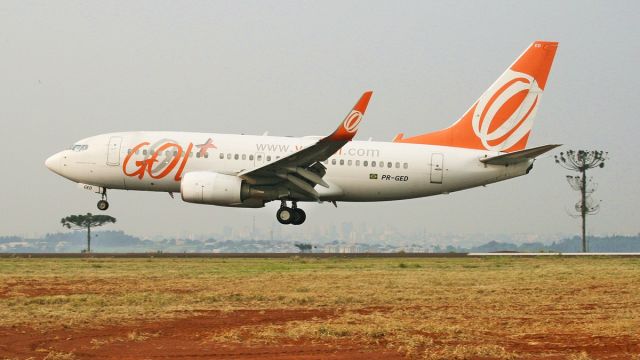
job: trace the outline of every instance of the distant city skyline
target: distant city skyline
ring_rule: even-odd
[[[315,253],[397,253],[401,252],[414,253],[455,252],[487,252],[503,250],[525,252],[553,251],[572,252],[580,248],[582,240],[577,236],[543,240],[537,235],[503,236],[493,237],[485,235],[464,237],[436,235],[432,238],[410,238],[399,241],[370,237],[359,240],[352,236],[353,230],[346,234],[323,239],[265,239],[258,236],[254,239],[247,238],[241,234],[235,234],[240,237],[234,240],[232,235],[228,237],[172,238],[143,239],[118,231],[103,230],[92,233],[92,251],[96,253],[267,253],[296,253],[300,251],[298,244],[308,245]],[[39,238],[5,237],[0,236],[0,253],[80,253],[86,250],[86,232],[77,231],[69,233],[52,233]],[[589,243],[596,252],[640,252],[640,233],[632,236],[589,237]],[[346,236],[348,240],[340,240],[340,236]]]
[[[563,149],[598,149],[610,152],[606,167],[589,173],[599,185],[597,197],[602,200],[601,213],[588,219],[587,228],[590,234],[637,234],[640,230],[636,208],[640,200],[640,169],[636,165],[639,103],[637,96],[640,29],[637,24],[640,3],[629,1],[591,2],[565,1],[510,2],[338,1],[310,2],[174,2],[170,1],[110,2],[49,1],[3,1],[0,5],[0,66],[5,69],[0,86],[0,126],[6,155],[3,166],[0,235],[40,235],[61,230],[59,219],[70,214],[95,213],[96,194],[83,190],[47,170],[43,160],[80,139],[97,134],[125,130],[172,130],[305,136],[328,134],[365,89],[375,91],[357,138],[390,140],[399,132],[409,136],[443,128],[455,121],[520,52],[535,40],[559,41],[559,47],[529,142],[530,146],[561,142]],[[166,194],[110,191],[108,214],[119,219],[111,228],[142,237],[219,233],[226,226],[252,229],[253,216],[259,229],[273,229],[287,237],[318,236],[340,223],[392,226],[399,235],[423,230],[436,234],[537,234],[542,237],[579,233],[579,222],[566,214],[578,199],[564,179],[567,172],[555,165],[551,155],[537,161],[530,175],[498,184],[430,198],[383,203],[307,204],[308,221],[298,229],[278,226],[274,214],[277,204],[271,203],[264,209],[235,209],[187,204]]]

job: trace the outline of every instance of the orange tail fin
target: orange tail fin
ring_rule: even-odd
[[[523,150],[526,146],[542,93],[546,85],[547,80],[557,48],[558,42],[535,41],[525,51],[482,95],[458,121],[448,128],[438,131],[402,139],[402,135],[397,135],[393,142],[427,144],[506,152]]]

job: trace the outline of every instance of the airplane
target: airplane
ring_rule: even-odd
[[[445,194],[493,183],[528,174],[536,158],[560,145],[548,145],[526,148],[536,114],[558,46],[558,42],[534,41],[524,52],[472,105],[459,120],[446,129],[405,138],[401,132],[390,142],[353,141],[372,95],[371,91],[365,92],[337,128],[328,136],[283,137],[209,133],[138,131],[103,134],[84,139],[46,159],[45,164],[50,170],[102,196],[96,207],[100,210],[108,210],[107,190],[117,189],[174,193],[179,192],[184,202],[232,207],[259,208],[272,201],[281,201],[275,217],[282,224],[300,225],[305,222],[306,213],[298,206],[298,202],[328,202],[337,207],[337,202],[366,202],[399,200]]]

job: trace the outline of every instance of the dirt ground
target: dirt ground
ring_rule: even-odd
[[[334,310],[243,310],[230,312],[210,311],[179,319],[146,322],[134,325],[110,326],[86,329],[62,328],[43,331],[24,327],[0,327],[0,357],[10,359],[147,359],[162,358],[197,359],[338,359],[403,359],[413,358],[387,348],[385,340],[378,344],[364,343],[347,339],[327,341],[286,341],[275,344],[261,343],[248,333],[230,342],[215,336],[233,330],[269,325],[284,324],[291,321],[328,319],[336,315]],[[525,357],[546,359],[629,359],[632,353],[640,353],[640,343],[633,339],[617,337],[595,337],[578,334],[531,335],[506,343],[505,350],[516,353],[537,353],[540,357]],[[466,356],[462,354],[458,359],[492,359],[492,356]],[[495,333],[491,336],[498,340],[507,334]],[[579,354],[567,358],[568,353]],[[582,351],[590,355],[581,357]]]
[[[216,341],[215,335],[230,330],[254,326],[280,324],[295,320],[324,319],[334,315],[333,311],[289,310],[242,310],[231,312],[208,312],[185,318],[144,323],[134,326],[112,326],[90,329],[79,329],[65,328],[43,331],[26,328],[0,328],[0,356],[4,358],[63,358],[128,359],[174,358],[185,359],[361,359],[400,359],[405,358],[401,354],[385,349],[384,345],[375,346],[343,340],[323,343],[298,341],[275,344],[263,344],[253,341],[249,338],[232,343]]]
[[[640,360],[640,262],[633,260],[535,259],[347,260],[323,259],[243,260],[91,260],[0,260],[0,359],[68,360],[85,359],[405,359],[445,360],[452,359]]]

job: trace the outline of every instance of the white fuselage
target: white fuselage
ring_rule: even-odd
[[[71,149],[60,152],[47,160],[47,166],[57,173],[75,182],[113,189],[170,192],[180,192],[180,181],[183,175],[195,171],[209,171],[229,175],[260,167],[315,143],[319,137],[286,137],[178,132],[123,132],[94,136],[77,142]],[[322,201],[382,201],[415,198],[447,193],[496,182],[526,174],[533,160],[511,165],[489,165],[478,161],[482,158],[500,154],[492,151],[428,145],[369,141],[351,141],[322,164],[327,168],[324,178],[330,187],[315,186]]]

